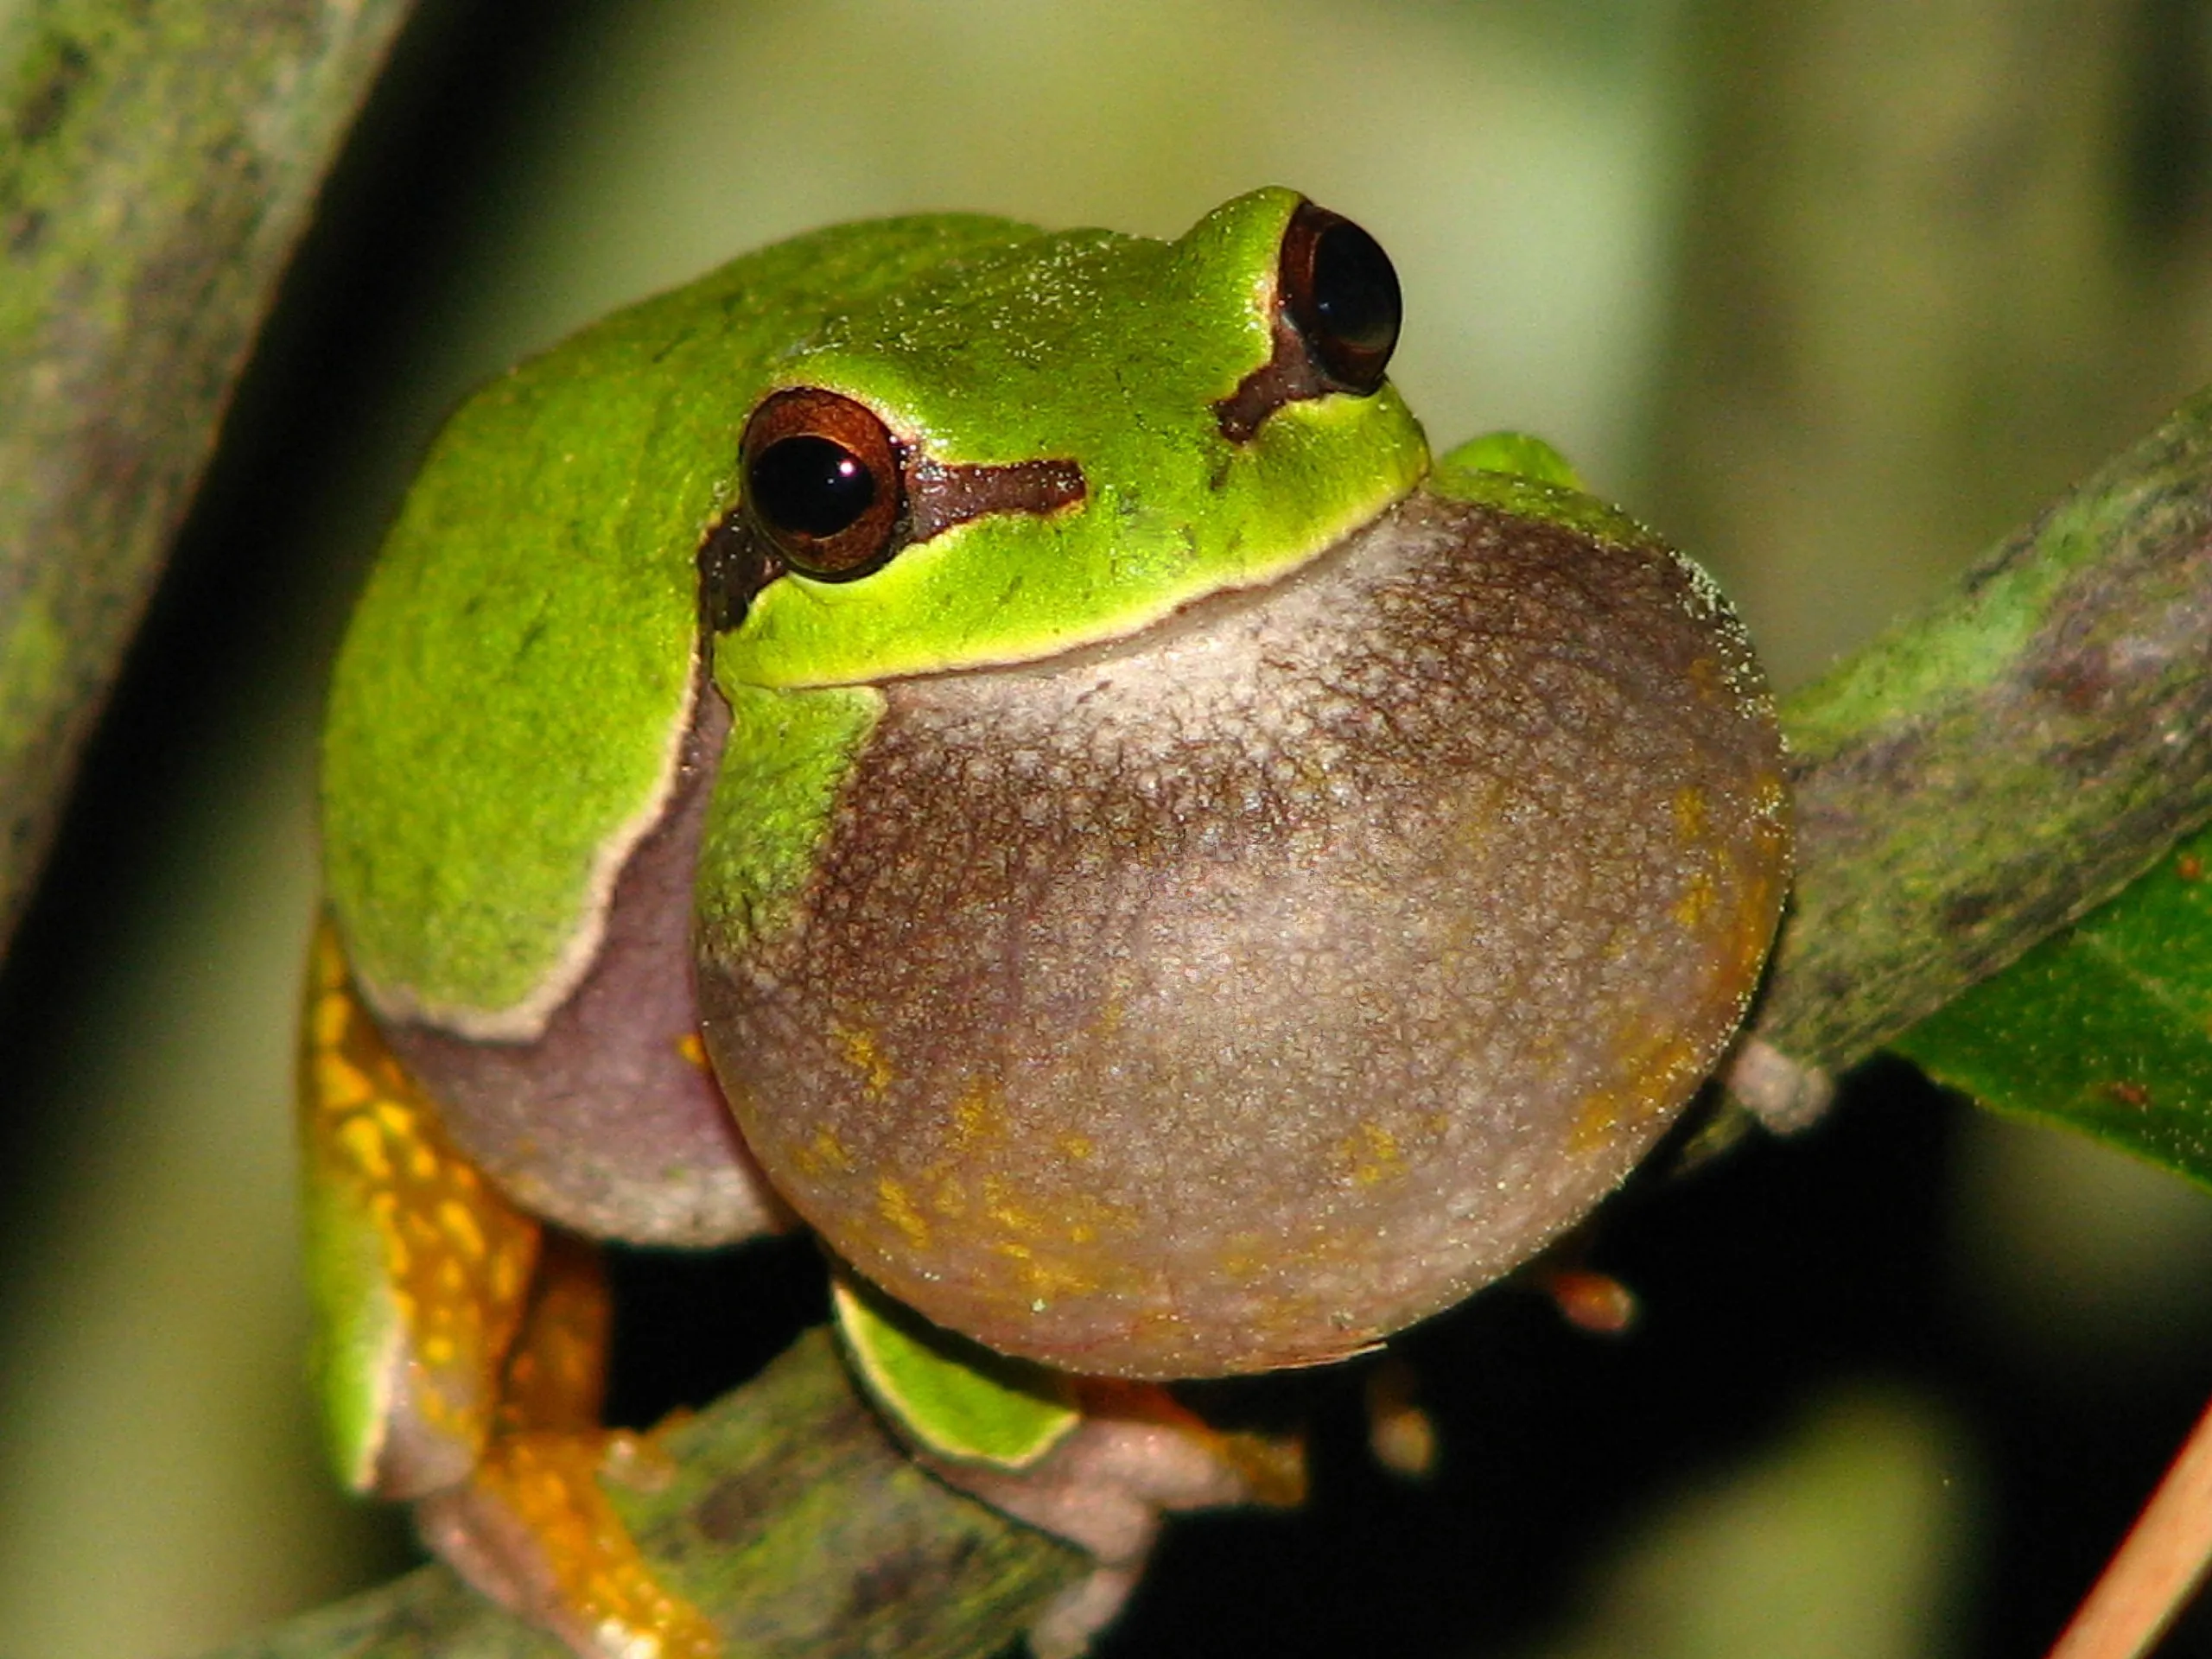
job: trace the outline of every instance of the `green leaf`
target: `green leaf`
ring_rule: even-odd
[[[1891,1044],[1935,1077],[1999,1111],[2062,1124],[2212,1187],[2212,830],[2188,837],[2118,898],[2028,951],[2009,968],[1967,991]]]

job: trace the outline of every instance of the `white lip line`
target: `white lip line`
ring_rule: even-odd
[[[1219,588],[1185,601],[1126,632],[1033,658],[977,664],[957,668],[922,670],[864,678],[768,688],[797,691],[826,690],[969,679],[991,674],[1055,673],[1094,664],[1103,664],[1151,649],[1179,632],[1206,626],[1217,616],[1272,602],[1299,584],[1319,580],[1399,515],[1421,491],[1419,484],[1370,519],[1346,531],[1294,566],[1274,576],[1250,582]]]

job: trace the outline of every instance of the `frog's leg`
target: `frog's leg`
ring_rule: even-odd
[[[403,1071],[352,989],[336,938],[326,925],[313,949],[303,1041],[302,1093],[310,1274],[320,1333],[318,1365],[326,1416],[341,1478],[356,1491],[419,1500],[418,1522],[430,1547],[479,1588],[561,1636],[582,1655],[652,1653],[667,1659],[716,1654],[720,1641],[702,1614],[656,1583],[596,1478],[608,1464],[639,1460],[642,1437],[599,1427],[610,1310],[597,1251],[514,1209],[445,1137],[433,1104]]]
[[[836,1319],[856,1375],[897,1431],[940,1478],[1012,1516],[1074,1543],[1094,1558],[1094,1571],[1047,1607],[1028,1635],[1036,1659],[1070,1659],[1117,1614],[1137,1582],[1166,1512],[1249,1503],[1294,1507],[1306,1495],[1303,1446],[1293,1440],[1216,1431],[1158,1385],[1058,1375],[1046,1368],[1002,1357],[931,1325],[840,1268],[832,1284]]]

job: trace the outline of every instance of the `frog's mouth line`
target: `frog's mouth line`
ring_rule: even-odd
[[[1051,675],[1089,670],[1222,627],[1234,619],[1306,588],[1334,581],[1423,493],[1419,480],[1404,494],[1382,506],[1371,518],[1345,531],[1296,563],[1252,579],[1228,583],[1184,601],[1116,634],[1033,655],[873,674],[865,677],[765,688],[796,691],[960,681],[988,675]],[[710,680],[715,633],[702,626],[702,655]]]
[[[1305,588],[1333,582],[1379,537],[1384,537],[1422,490],[1418,481],[1411,491],[1384,505],[1373,517],[1338,536],[1296,564],[1255,580],[1227,584],[1185,601],[1120,634],[1034,657],[886,675],[868,683],[886,685],[970,679],[982,675],[1052,675],[1108,665],[1189,637],[1207,633],[1263,606],[1274,604]]]

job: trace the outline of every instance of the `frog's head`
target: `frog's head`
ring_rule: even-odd
[[[1421,429],[1383,374],[1400,327],[1399,284],[1385,253],[1359,226],[1286,190],[1270,188],[1227,203],[1172,244],[1093,231],[1041,236],[931,270],[836,316],[777,364],[743,430],[739,499],[702,557],[723,683],[791,689],[1025,661],[1131,633],[1202,595],[1265,583],[1304,563],[1413,488],[1428,462]]]

